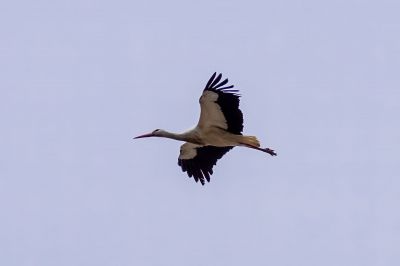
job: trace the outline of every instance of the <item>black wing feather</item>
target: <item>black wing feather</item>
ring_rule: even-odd
[[[203,146],[196,148],[196,153],[197,153],[195,157],[191,159],[178,159],[178,165],[182,167],[182,171],[187,172],[188,176],[193,177],[196,182],[200,181],[203,186],[206,180],[210,183],[210,177],[213,173],[212,168],[221,157],[226,153],[234,147],[223,147],[207,146]]]
[[[221,82],[216,86],[214,86],[214,89],[216,89],[223,86],[228,83],[228,79],[225,79],[225,80]]]
[[[216,78],[211,84],[210,87],[214,87],[221,79],[222,78],[222,74],[219,74]]]
[[[236,134],[240,134],[243,130],[243,115],[239,107],[240,96],[238,90],[231,88],[235,87],[233,85],[222,87],[228,83],[228,79],[223,80],[222,82],[218,83],[222,79],[222,74],[219,74],[216,78],[216,73],[214,73],[209,80],[204,90],[212,91],[218,94],[218,98],[216,102],[221,108],[227,122],[228,127],[227,131]]]
[[[206,88],[210,86],[216,75],[216,72],[214,72],[214,73],[211,77],[206,85]]]

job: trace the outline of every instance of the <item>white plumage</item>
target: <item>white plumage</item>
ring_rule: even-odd
[[[224,115],[221,110],[221,108],[216,102],[218,99],[218,94],[214,92],[205,90],[199,100],[200,105],[201,109],[199,121],[197,127],[201,129],[201,130],[205,130],[212,127],[218,127],[227,130],[227,122]]]

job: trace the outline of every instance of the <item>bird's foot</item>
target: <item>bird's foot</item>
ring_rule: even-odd
[[[272,156],[277,156],[277,153],[273,150],[269,148],[265,148],[264,150],[265,152],[270,154]]]

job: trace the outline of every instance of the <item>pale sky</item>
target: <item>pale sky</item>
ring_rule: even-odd
[[[399,121],[400,107],[400,2],[387,0],[299,1],[134,1],[120,0],[24,1],[2,1],[0,10],[0,265],[14,266],[129,266],[221,266],[265,265],[284,266],[390,266],[400,265],[400,173],[399,169],[400,131]],[[181,143],[165,139],[132,140],[134,136],[159,128],[174,131],[186,130],[197,123],[199,112],[198,99],[210,75],[215,71],[223,73],[242,93],[241,108],[244,114],[244,133],[258,136],[264,146],[274,148],[278,153],[277,158],[246,148],[234,148],[218,162],[210,183],[202,186],[186,176],[176,164]]]

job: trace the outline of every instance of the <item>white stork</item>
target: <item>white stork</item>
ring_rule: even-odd
[[[189,177],[193,177],[196,182],[200,181],[203,186],[205,184],[205,180],[210,181],[210,177],[213,173],[212,168],[221,157],[235,146],[243,146],[265,152],[273,156],[277,155],[271,148],[260,148],[260,144],[258,140],[255,136],[246,136],[242,135],[243,125],[243,116],[239,106],[239,90],[233,89],[233,85],[223,87],[228,83],[228,79],[221,81],[222,75],[214,73],[207,83],[199,100],[201,108],[200,118],[196,127],[184,133],[172,133],[161,129],[157,129],[150,133],[135,137],[135,139],[149,137],[161,137],[173,139],[186,142],[181,146],[178,160],[178,164]]]

